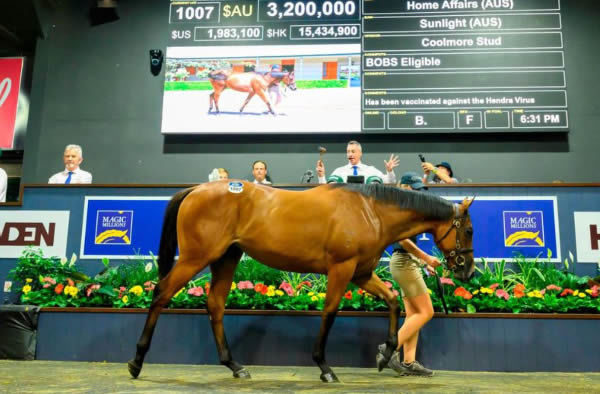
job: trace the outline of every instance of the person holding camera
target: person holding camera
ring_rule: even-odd
[[[440,184],[449,184],[458,183],[458,179],[453,177],[453,170],[448,162],[443,161],[435,166],[432,163],[424,161],[423,157],[424,156],[420,155],[422,162],[421,166],[424,172],[423,181],[426,185],[427,183]],[[432,178],[430,178],[430,174],[434,174]]]
[[[340,182],[348,182],[348,176],[363,176],[366,182],[371,177],[379,178],[384,183],[396,183],[396,176],[393,169],[399,165],[399,159],[393,154],[391,154],[389,161],[384,160],[386,171],[386,175],[373,166],[366,165],[361,162],[362,152],[362,148],[359,142],[353,140],[347,143],[347,156],[348,164],[344,166],[336,168],[329,177],[329,181]],[[316,168],[318,179],[321,184],[327,183],[325,176],[325,167],[322,160],[318,160]]]
[[[386,351],[386,343],[379,345],[379,352],[376,358],[379,370],[383,369],[386,365],[401,375],[422,376],[433,376],[433,371],[416,362],[416,353],[419,331],[433,316],[434,312],[430,296],[422,275],[421,268],[424,264],[426,270],[431,274],[435,273],[434,268],[440,265],[439,259],[424,252],[416,244],[416,238],[403,240],[396,245],[389,264],[392,277],[400,285],[406,314],[404,321],[397,334],[398,338],[398,345],[388,361],[385,355]],[[427,189],[418,174],[414,172],[407,172],[401,176],[400,189],[422,191]],[[403,348],[403,359],[400,358],[399,348]]]

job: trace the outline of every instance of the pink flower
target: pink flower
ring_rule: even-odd
[[[49,277],[44,277],[43,280],[43,282],[48,283],[55,286],[56,282],[53,278]]]
[[[51,284],[49,283],[45,283],[43,286],[43,288],[47,288],[51,286]]]
[[[506,300],[507,300],[511,297],[510,296],[505,290],[501,289],[497,289],[495,293],[498,298],[503,298]]]
[[[393,289],[392,292],[393,293],[395,297],[398,297],[399,296],[399,292],[395,289]]]
[[[145,290],[148,291],[153,291],[155,289],[155,285],[152,281],[148,281],[144,283]]]
[[[451,278],[443,277],[441,277],[440,280],[442,284],[447,285],[455,286],[455,284]]]
[[[280,284],[279,289],[281,289],[286,292],[288,296],[292,296],[294,295],[294,291],[291,285],[285,281]]]
[[[385,284],[387,288],[391,289],[393,286],[393,284],[391,282],[387,281],[385,281],[384,284]]]
[[[200,296],[204,295],[204,289],[200,286],[198,287],[196,287],[189,289],[187,293],[190,295],[196,296]]]
[[[546,290],[547,289],[544,289],[540,291],[540,294],[543,295],[545,294]]]
[[[239,283],[238,281],[237,287],[239,290],[250,289],[254,289],[254,285],[252,282],[248,281],[240,281]]]
[[[89,285],[86,289],[86,296],[89,297],[90,297],[91,293],[96,290],[100,289],[100,285],[98,284],[91,284],[93,285]]]
[[[547,288],[545,289],[550,290],[561,291],[562,289],[562,288],[556,285],[552,284],[549,285],[545,287]]]
[[[489,288],[493,290],[494,290],[500,285],[497,283],[495,283],[489,286]]]

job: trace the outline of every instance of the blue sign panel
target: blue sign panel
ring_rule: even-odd
[[[151,253],[157,256],[164,212],[170,197],[86,197],[85,202],[82,241],[80,254],[81,258],[97,258],[110,257],[114,258],[135,257],[149,257]]]
[[[490,261],[505,260],[509,261],[520,255],[533,258],[539,256],[546,258],[549,250],[553,253],[551,261],[557,262],[561,261],[560,240],[556,197],[512,197],[479,197],[474,201],[469,210],[474,232],[473,246],[475,258],[484,258]],[[420,234],[417,239],[418,246],[427,253],[432,254],[435,248],[431,234]],[[454,197],[444,197],[455,202],[460,202],[464,198]],[[386,251],[391,252],[394,247],[390,247]]]

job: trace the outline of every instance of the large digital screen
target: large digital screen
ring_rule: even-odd
[[[377,133],[568,131],[567,97],[560,0],[333,0],[171,1],[169,13],[169,45],[167,49],[163,107],[162,132],[166,134],[207,133]]]

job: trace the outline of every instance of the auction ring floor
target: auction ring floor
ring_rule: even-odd
[[[0,360],[0,392],[21,393],[31,392],[40,393],[68,392],[74,393],[197,392],[257,393],[272,392],[282,393],[291,392],[329,392],[333,393],[410,392],[537,392],[541,393],[558,392],[595,392],[600,386],[600,373],[502,373],[437,371],[433,378],[400,377],[388,369],[379,374],[375,368],[333,368],[341,382],[337,384],[320,383],[318,367],[247,366],[253,378],[249,380],[234,379],[227,368],[215,365],[146,364],[138,380],[131,379],[125,363],[103,363],[36,361],[20,361]]]

